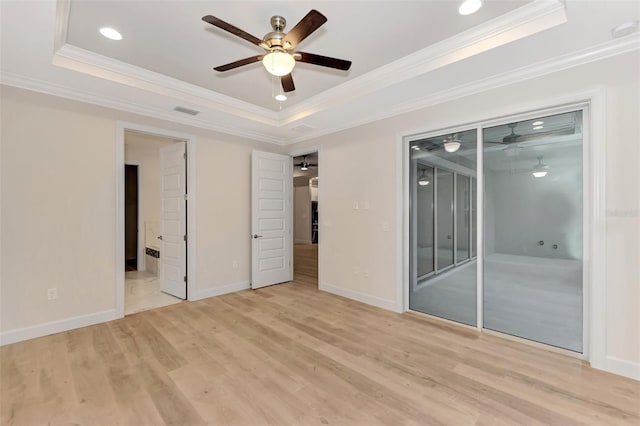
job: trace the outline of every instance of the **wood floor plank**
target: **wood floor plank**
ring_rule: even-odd
[[[397,314],[319,291],[310,265],[298,265],[294,282],[166,307],[128,316],[121,320],[0,347],[0,424],[15,426],[83,424],[87,425],[363,425],[640,425],[640,382],[592,369],[579,359],[409,313]]]

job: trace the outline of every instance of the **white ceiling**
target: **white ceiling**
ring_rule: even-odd
[[[1,12],[0,81],[7,84],[234,135],[279,144],[289,144],[554,71],[640,48],[639,33],[613,40],[609,30],[622,22],[639,18],[638,1],[572,0],[488,1],[478,14],[463,18],[456,13],[458,1],[326,1],[308,2],[236,1],[232,2],[150,1],[45,1],[0,1]],[[202,22],[201,17],[210,13],[259,37],[269,30],[268,18],[275,13],[286,16],[289,29],[313,7],[327,16],[328,22],[299,46],[303,51],[352,60],[353,68],[346,73],[299,63],[294,70],[296,93],[281,106],[271,101],[270,79],[259,63],[221,76],[211,67],[260,53],[257,47]],[[124,40],[117,43],[99,37],[97,28],[110,24],[123,32]],[[172,110],[178,105],[202,112],[193,118]]]
[[[69,44],[269,109],[278,110],[281,105],[272,97],[272,79],[259,62],[223,73],[213,72],[212,67],[263,53],[261,48],[202,21],[203,16],[212,14],[260,38],[272,30],[269,21],[271,16],[277,14],[287,18],[287,32],[310,10],[316,8],[328,18],[328,22],[301,43],[298,50],[351,60],[353,64],[348,73],[299,62],[293,72],[296,89],[282,107],[287,108],[339,84],[367,73],[379,67],[497,17],[532,0],[488,0],[478,13],[468,16],[458,15],[456,1],[344,2],[269,2],[265,1],[203,2],[80,1],[72,0],[70,9],[67,40]],[[115,28],[124,35],[122,41],[107,40],[98,33],[98,29],[105,26]]]

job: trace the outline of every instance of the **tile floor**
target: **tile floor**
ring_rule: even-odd
[[[125,273],[125,315],[182,302],[182,300],[165,293],[160,290],[160,279],[155,275],[147,271],[134,271]]]

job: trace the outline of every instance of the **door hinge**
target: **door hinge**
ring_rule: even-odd
[[[186,161],[187,157],[187,153],[185,153],[187,152],[183,153],[183,157]]]
[[[188,194],[184,194],[184,200],[187,201],[188,199]]]
[[[185,233],[184,238],[185,243],[187,240],[187,236]]]
[[[185,274],[184,278],[184,282],[187,282],[187,277]]]

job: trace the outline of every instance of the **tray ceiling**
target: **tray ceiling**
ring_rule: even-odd
[[[245,1],[103,1],[53,0],[47,1],[0,1],[0,83],[255,140],[279,144],[291,144],[531,78],[640,49],[640,36],[637,32],[614,40],[610,30],[623,22],[640,19],[636,1],[596,0],[542,0],[520,1],[485,0],[483,8],[475,15],[461,17],[457,12],[458,1],[333,1],[299,2]],[[293,72],[297,91],[281,104],[271,98],[271,79],[259,63],[225,74],[217,74],[212,67],[260,53],[258,47],[215,28],[200,19],[210,13],[261,38],[269,28],[269,17],[277,13],[286,17],[289,29],[313,7],[327,16],[327,23],[299,45],[302,51],[352,60],[354,64],[348,73],[298,63]],[[98,35],[99,27],[115,26],[125,37],[118,43]],[[200,112],[195,116],[174,111],[179,106]]]
[[[458,1],[342,2],[335,1],[305,2],[236,1],[232,2],[152,1],[73,1],[70,6],[67,34],[68,44],[265,108],[276,110],[289,107],[333,87],[495,18],[526,4],[531,0],[487,0],[478,13],[467,16],[458,15]],[[272,85],[276,84],[259,62],[223,74],[213,71],[212,67],[264,53],[259,47],[203,22],[201,18],[210,13],[260,38],[271,31],[270,17],[277,14],[285,17],[288,31],[310,10],[316,8],[328,18],[328,22],[301,43],[298,50],[351,60],[353,64],[348,73],[298,62],[293,72],[296,89],[282,105],[272,98]],[[113,41],[100,36],[98,29],[105,26],[117,29],[124,36],[122,41]]]

